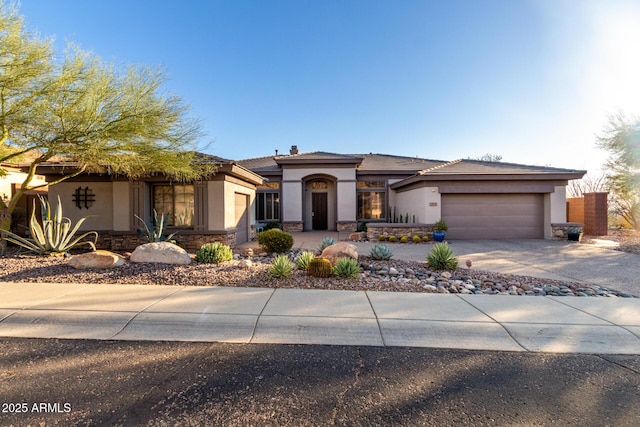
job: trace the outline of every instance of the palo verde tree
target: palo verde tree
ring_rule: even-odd
[[[4,174],[3,166],[22,163],[27,177],[8,201],[0,201],[0,233],[10,227],[11,215],[20,197],[27,191],[38,166],[52,159],[71,162],[75,167],[51,185],[85,172],[106,172],[134,179],[152,173],[162,173],[177,181],[189,181],[213,172],[212,167],[194,162],[195,156],[194,145],[201,134],[199,121],[188,117],[188,108],[179,97],[164,93],[161,88],[165,80],[163,73],[156,69],[130,66],[123,69],[104,63],[98,57],[71,46],[56,60],[51,41],[41,39],[26,30],[22,19],[14,5],[7,5],[0,0],[0,153],[0,175]]]
[[[629,117],[620,111],[616,115],[611,115],[602,135],[597,136],[599,147],[609,152],[609,156],[605,164],[607,171],[606,176],[609,188],[612,193],[612,198],[614,214],[623,217],[635,230],[640,229],[640,117]]]

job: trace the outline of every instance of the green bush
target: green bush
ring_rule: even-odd
[[[390,260],[393,254],[387,245],[383,244],[375,244],[371,249],[370,253],[370,257],[375,260]]]
[[[357,279],[361,271],[358,261],[347,257],[343,257],[345,258],[340,258],[336,261],[336,265],[334,266],[332,271],[334,275],[342,278],[353,279]]]
[[[456,258],[452,249],[445,243],[437,243],[433,248],[427,258],[427,263],[430,268],[436,270],[455,270],[458,266],[458,262]]]
[[[267,230],[258,234],[258,242],[264,249],[266,251],[270,253],[285,253],[291,250],[293,243],[293,237],[288,233],[275,228],[273,229]]]
[[[272,262],[268,272],[268,278],[287,278],[291,276],[294,269],[294,265],[292,261],[285,255],[278,255]]]
[[[230,247],[219,242],[209,243],[203,244],[197,252],[196,251],[195,259],[197,262],[206,263],[214,263],[216,264],[222,262],[229,261],[233,259],[233,253]]]
[[[306,271],[310,261],[314,258],[314,253],[309,251],[305,251],[298,257],[296,265],[298,270],[302,270]]]

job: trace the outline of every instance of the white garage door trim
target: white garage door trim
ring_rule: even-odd
[[[442,216],[449,228],[447,235],[447,239],[500,239],[523,238],[544,238],[544,198],[542,194],[442,194]]]

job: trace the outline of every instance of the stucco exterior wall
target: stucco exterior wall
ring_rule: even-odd
[[[113,182],[83,182],[75,181],[73,182],[64,182],[50,186],[48,199],[54,209],[56,205],[58,195],[62,203],[63,211],[63,215],[69,218],[74,225],[81,218],[87,216],[91,216],[81,225],[80,230],[111,230],[114,223],[114,211],[119,209],[124,205],[121,203],[120,194],[114,202]],[[75,190],[79,187],[83,188],[88,187],[95,196],[95,201],[90,205],[89,209],[84,208],[79,209],[73,201],[73,197]]]
[[[287,223],[304,223],[305,229],[311,229],[312,218],[311,213],[311,188],[304,188],[303,183],[313,177],[326,177],[329,182],[328,195],[328,229],[336,229],[336,222],[356,222],[356,168],[308,167],[310,168],[283,168],[281,195],[282,213],[282,222]]]
[[[303,192],[302,187],[302,182],[298,181],[288,182],[283,180],[281,187],[281,195],[282,217],[283,222],[303,222],[302,209],[302,196]]]
[[[226,180],[221,180],[217,181],[208,181],[207,188],[209,204],[207,213],[208,231],[219,231],[236,228],[235,195],[237,193],[249,196],[249,220],[252,225],[255,221],[255,211],[250,207],[255,205],[255,190]]]
[[[441,218],[441,195],[438,191],[438,187],[420,187],[408,191],[397,193],[395,196],[396,205],[398,215],[404,215],[408,213],[410,222],[415,214],[415,222],[426,223],[434,223]]]
[[[350,221],[356,221],[357,210],[356,181],[340,182],[340,180],[337,184],[338,197],[337,202],[338,203],[337,210],[337,221],[343,222]]]
[[[544,225],[545,231],[544,238],[550,238],[554,237],[553,230],[551,224],[565,223],[567,221],[566,214],[566,186],[554,186],[554,192],[544,194]]]
[[[127,180],[122,182],[112,182],[113,196],[117,203],[114,202],[112,206],[113,228],[114,231],[126,231],[130,230],[133,215],[131,211],[131,184]]]
[[[26,173],[10,170],[8,170],[6,175],[0,178],[0,198],[10,198],[12,195],[12,184],[16,184],[21,185],[27,177]],[[39,175],[35,175],[33,179],[30,181],[29,186],[46,185],[46,182],[43,176]]]
[[[209,181],[207,187],[209,204],[208,208],[207,217],[208,230],[224,230],[225,228],[226,207],[224,202],[225,192],[225,181]]]

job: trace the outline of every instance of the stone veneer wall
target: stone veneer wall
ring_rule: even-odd
[[[282,224],[283,230],[283,231],[291,233],[292,232],[302,232],[303,230],[303,223],[301,222],[285,222]]]
[[[418,235],[422,237],[426,235],[430,235],[433,233],[435,224],[409,223],[367,223],[367,238],[371,241],[375,241],[379,240],[379,236],[385,233],[399,237],[404,235],[410,238],[414,235]]]
[[[204,243],[221,242],[233,248],[236,246],[236,232],[230,232],[208,233],[209,234],[190,232],[177,233],[173,238],[178,246],[188,250],[198,250]],[[114,251],[132,251],[138,246],[148,242],[136,234],[130,233],[113,233],[105,232],[100,234],[96,245],[98,249],[104,249]]]
[[[337,225],[337,231],[340,232],[353,232],[357,231],[357,222],[338,222]]]

